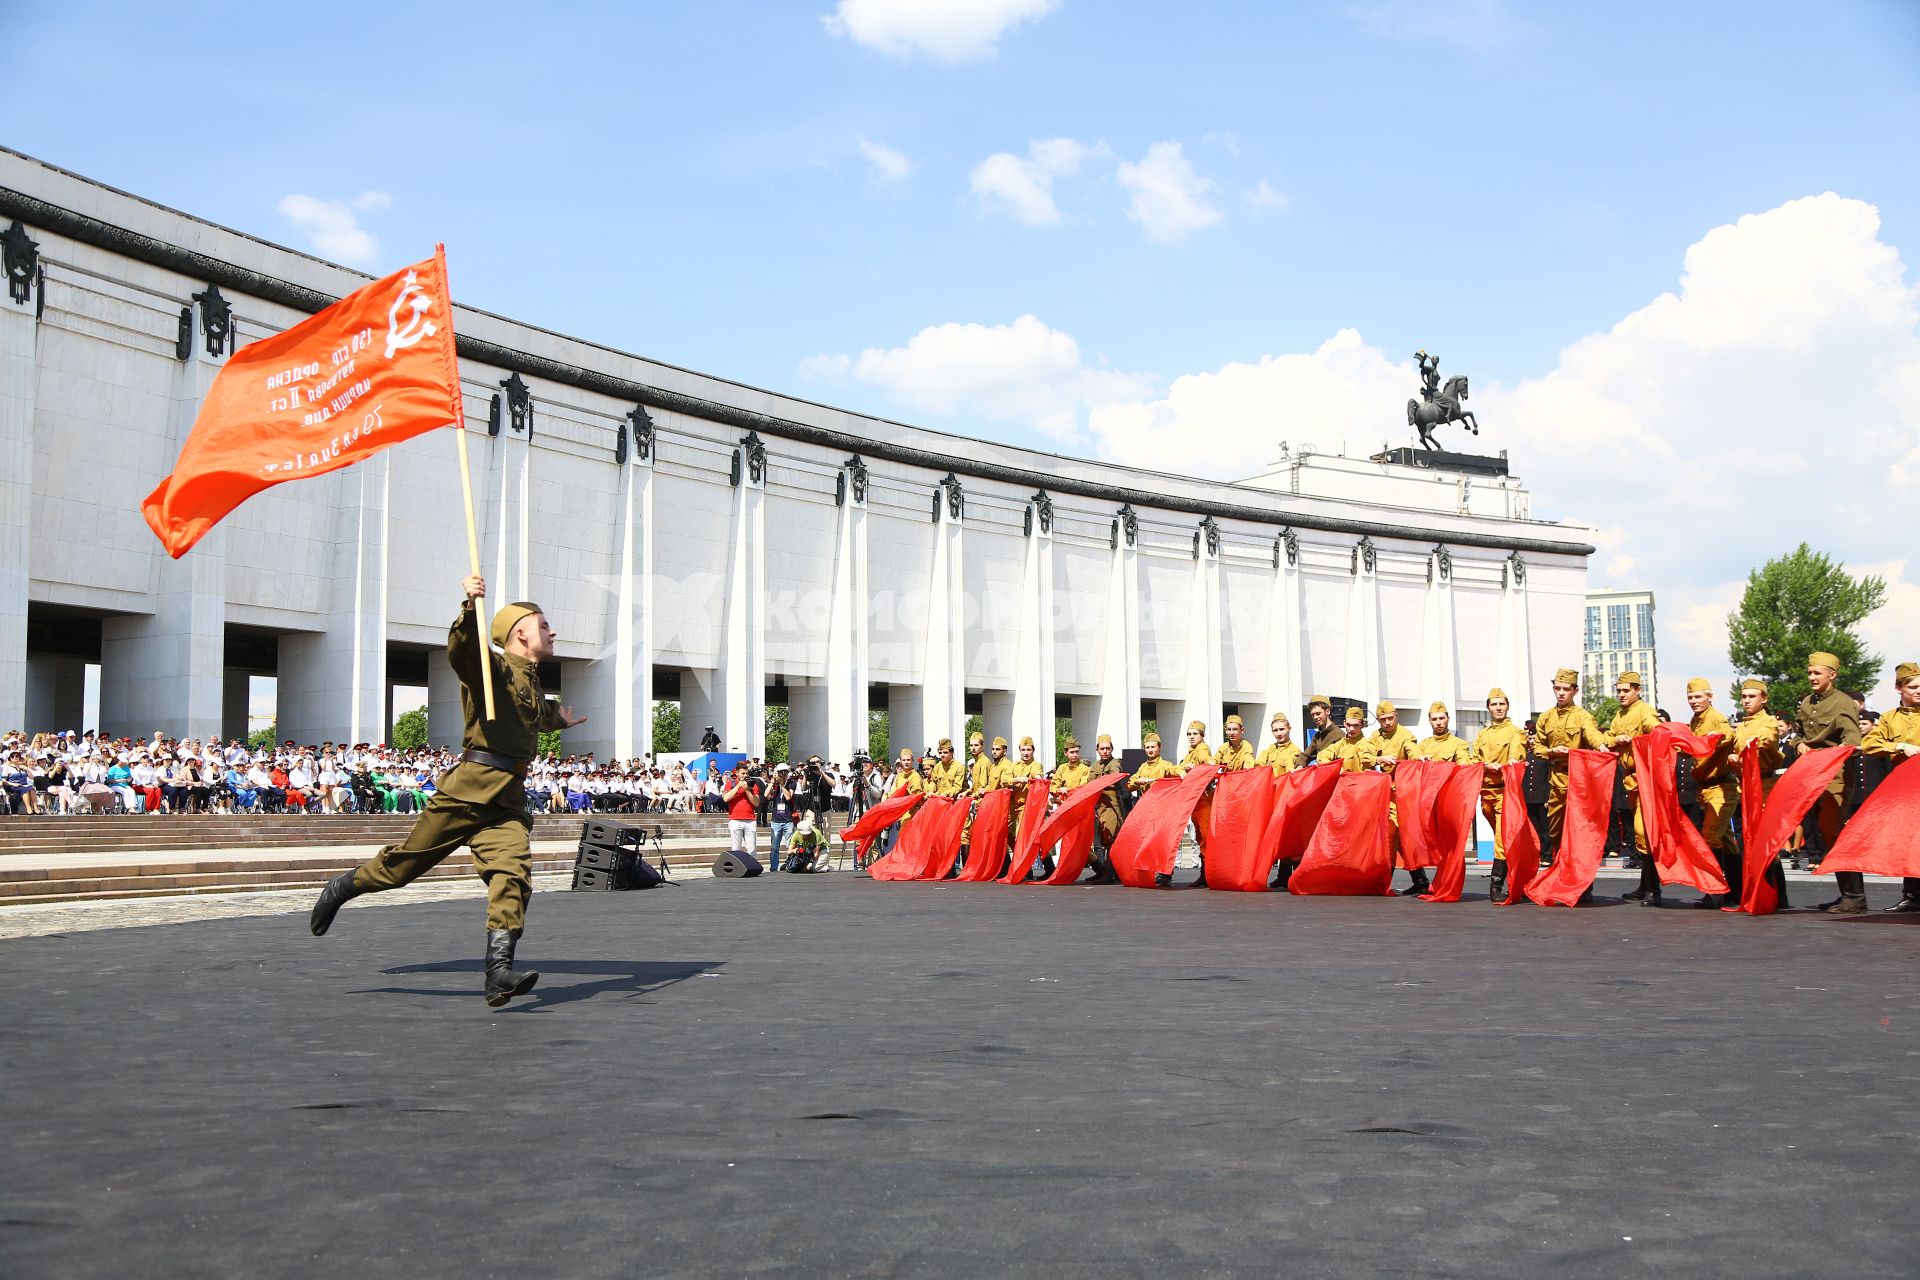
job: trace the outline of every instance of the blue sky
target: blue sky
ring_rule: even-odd
[[[382,12],[14,0],[5,144],[202,217],[380,271],[446,244],[459,301],[705,372],[934,426],[1130,461],[1178,439],[1202,473],[1249,474],[1285,439],[1337,430],[1397,436],[1416,346],[1472,376],[1487,447],[1509,447],[1539,494],[1535,511],[1603,527],[1595,579],[1646,584],[1719,610],[1754,558],[1746,542],[1683,556],[1645,527],[1726,451],[1789,449],[1832,386],[1878,380],[1874,399],[1847,405],[1862,447],[1914,462],[1887,482],[1888,501],[1920,484],[1913,282],[1899,247],[1920,245],[1920,6],[1913,3],[1519,5],[1488,0],[1310,5],[1029,0],[830,0],[590,6],[395,5]],[[1806,522],[1837,527],[1828,549],[1909,580],[1901,550],[1836,508]],[[1650,443],[1613,472],[1559,446],[1564,432],[1634,434]],[[1788,329],[1832,300],[1835,314],[1798,337],[1785,374],[1771,334],[1732,334],[1727,316],[1768,314]],[[1791,377],[1760,424],[1721,411],[1754,383]],[[1676,390],[1672,380],[1737,339],[1744,355]],[[1688,659],[1704,670],[1718,641],[1704,613]],[[1661,441],[1699,427],[1697,448],[1668,455]],[[1258,437],[1209,456],[1208,438]],[[1644,507],[1610,495],[1646,483]],[[1694,304],[1663,320],[1663,294]],[[1613,398],[1597,411],[1582,378]]]

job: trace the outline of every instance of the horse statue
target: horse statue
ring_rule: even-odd
[[[1420,444],[1427,449],[1438,449],[1432,434],[1435,427],[1452,422],[1462,422],[1476,436],[1479,432],[1477,421],[1472,413],[1461,406],[1470,394],[1467,375],[1456,375],[1448,379],[1427,401],[1409,399],[1407,406],[1407,423],[1418,430]]]

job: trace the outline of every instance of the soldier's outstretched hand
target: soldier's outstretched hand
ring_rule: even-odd
[[[470,600],[486,596],[486,588],[485,579],[481,576],[476,574],[467,576],[463,582],[463,589],[466,597]]]
[[[588,716],[576,715],[570,706],[561,706],[557,712],[564,727],[573,727],[587,722]]]

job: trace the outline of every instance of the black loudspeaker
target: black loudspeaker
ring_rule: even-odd
[[[665,880],[664,870],[648,864],[641,851],[645,836],[640,828],[595,821],[586,821],[577,850],[573,887],[577,890],[643,890],[657,886]]]
[[[613,871],[586,867],[576,864],[574,869],[571,889],[578,891],[616,891],[628,888],[623,875]]]
[[[637,850],[645,843],[645,832],[639,827],[619,825],[607,822],[590,820],[584,822],[580,838],[581,846],[596,845]]]
[[[713,867],[713,874],[720,878],[749,878],[761,875],[764,869],[759,860],[749,853],[742,851],[730,851],[720,855],[716,860]]]

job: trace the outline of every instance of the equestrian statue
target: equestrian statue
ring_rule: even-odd
[[[1433,438],[1434,427],[1452,422],[1461,422],[1476,436],[1479,432],[1475,416],[1461,405],[1469,396],[1468,378],[1464,375],[1454,375],[1443,384],[1439,383],[1438,358],[1420,349],[1416,354],[1422,384],[1421,399],[1409,399],[1407,406],[1407,423],[1418,430],[1420,444],[1427,449],[1439,449]]]

